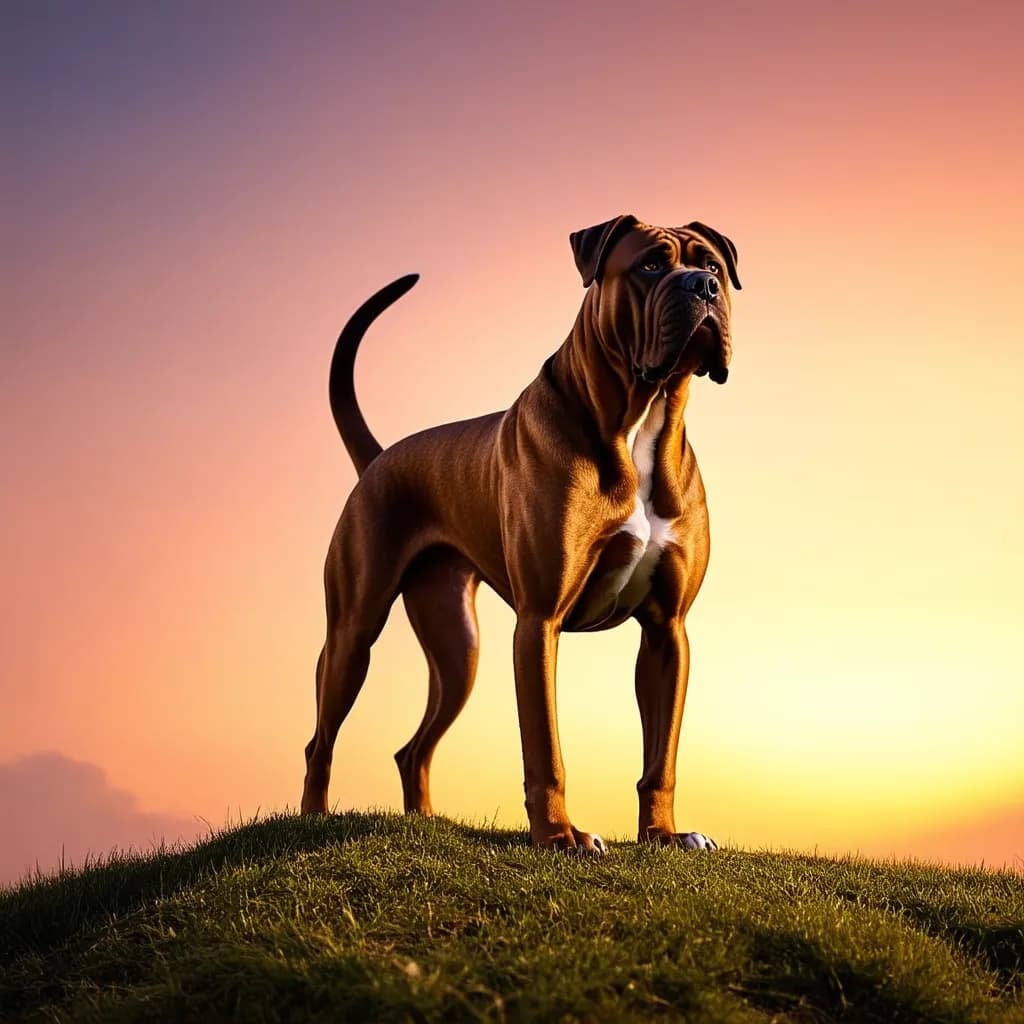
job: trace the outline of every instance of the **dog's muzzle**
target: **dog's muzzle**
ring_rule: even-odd
[[[708,375],[717,383],[724,383],[728,376],[728,364],[731,352],[720,306],[721,283],[713,273],[702,271],[689,271],[677,276],[673,285],[661,295],[655,318],[658,360],[653,366],[634,362],[634,375],[649,384],[666,379],[687,356],[693,360],[688,365],[699,376]],[[692,350],[695,345],[699,346],[699,353]]]

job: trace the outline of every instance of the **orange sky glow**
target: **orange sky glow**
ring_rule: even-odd
[[[0,459],[4,610],[0,620],[0,798],[16,809],[26,842],[0,863],[0,882],[68,850],[101,849],[299,803],[305,746],[314,725],[313,672],[325,628],[320,574],[328,540],[355,477],[327,410],[327,366],[338,329],[363,298],[397,276],[419,271],[422,281],[369,332],[355,377],[366,419],[385,445],[421,427],[507,407],[567,334],[583,295],[567,234],[626,211],[655,224],[710,223],[736,240],[744,289],[734,297],[734,356],[728,385],[694,382],[686,422],[709,493],[712,564],[688,623],[693,663],[679,761],[676,823],[743,846],[909,856],[1024,868],[1024,534],[1024,247],[1024,7],[1006,4],[813,4],[645,5],[640,15],[618,5],[415,5],[288,8],[101,6],[6,11],[3,115],[13,159],[5,161]],[[632,684],[638,629],[632,622],[607,633],[562,638],[558,697],[570,812],[578,826],[621,838],[634,834],[642,746]],[[511,656],[512,612],[481,589],[481,663],[473,697],[434,758],[433,804],[440,813],[525,827]],[[401,806],[393,754],[416,729],[426,698],[426,666],[399,603],[374,651],[368,683],[338,739],[331,795],[338,807]],[[77,784],[121,815],[106,833],[48,794]]]

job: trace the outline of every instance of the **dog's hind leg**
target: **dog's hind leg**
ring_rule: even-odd
[[[325,570],[325,585],[327,612],[327,637],[317,665],[316,690],[317,716],[315,733],[306,748],[306,770],[301,807],[303,814],[325,812],[334,744],[340,727],[349,713],[364,683],[370,660],[370,649],[383,628],[391,605],[397,595],[406,560],[400,550],[372,535],[377,528],[365,515],[360,521],[343,529],[340,523]],[[387,523],[380,523],[381,529],[386,531]],[[375,556],[368,562],[368,552]]]
[[[326,812],[328,787],[334,743],[339,729],[352,707],[364,682],[369,663],[370,642],[338,628],[330,632],[318,662],[317,685],[317,723],[314,735],[306,747],[306,770],[301,807],[302,814]]]
[[[474,566],[453,548],[437,547],[426,552],[411,565],[402,582],[403,598],[409,619],[424,651],[429,666],[429,695],[424,717],[414,736],[395,756],[401,778],[405,812],[428,815],[432,813],[429,791],[429,775],[432,757],[438,743],[465,705],[473,685],[477,666],[479,645],[475,600],[479,577]]]
[[[369,664],[371,643],[375,638],[364,632],[336,624],[331,628],[317,665],[317,728],[306,749],[306,771],[301,808],[303,814],[327,812],[327,795],[334,744],[341,725],[351,709],[363,685]]]

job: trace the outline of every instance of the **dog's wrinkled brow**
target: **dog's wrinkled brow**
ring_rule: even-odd
[[[680,232],[678,236],[681,251],[684,256],[692,250],[695,250],[697,254],[705,257],[711,257],[717,260],[722,260],[722,255],[716,252],[714,245],[699,235],[688,232]]]
[[[655,241],[643,249],[641,253],[641,257],[649,257],[653,255],[659,255],[663,256],[669,261],[674,261],[676,257],[676,248],[667,242],[663,241]]]
[[[651,238],[649,246],[644,250],[644,254],[660,253],[666,256],[670,261],[674,261],[680,256],[681,248],[679,241],[672,233],[662,230],[655,230],[653,239]]]

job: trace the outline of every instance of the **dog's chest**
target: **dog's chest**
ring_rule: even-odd
[[[652,576],[665,547],[675,540],[672,533],[672,520],[659,517],[653,510],[653,493],[658,443],[665,426],[665,398],[657,396],[629,433],[627,443],[637,473],[638,481],[633,510],[605,548],[585,589],[575,618],[579,628],[595,628],[607,622],[619,621],[639,604],[649,592]]]

